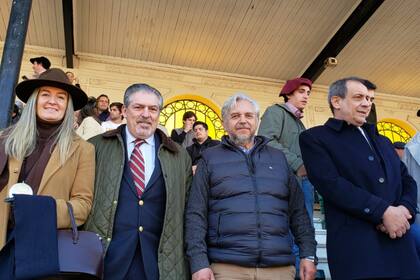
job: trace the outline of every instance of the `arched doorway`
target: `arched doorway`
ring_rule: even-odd
[[[390,139],[392,143],[397,142],[402,142],[406,143],[415,135],[416,131],[411,125],[406,122],[401,120],[388,118],[389,119],[383,119],[377,123],[377,128],[379,133],[384,136]]]
[[[171,133],[172,129],[182,127],[183,124],[182,119],[183,114],[187,111],[192,111],[197,115],[197,120],[205,122],[208,126],[209,136],[213,139],[220,139],[225,133],[222,125],[220,108],[209,100],[200,96],[190,95],[181,95],[168,99],[165,103],[164,107],[160,115],[160,124],[162,125]]]

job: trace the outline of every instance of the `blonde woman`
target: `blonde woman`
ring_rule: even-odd
[[[92,207],[95,162],[94,147],[77,136],[73,128],[73,120],[74,110],[78,110],[86,104],[88,96],[79,88],[71,85],[65,73],[59,69],[50,69],[40,75],[38,79],[23,81],[16,88],[16,94],[23,101],[27,103],[23,110],[20,120],[13,126],[1,132],[0,149],[0,250],[4,247],[7,241],[8,234],[11,230],[10,215],[10,205],[4,201],[10,187],[17,183],[25,183],[32,189],[34,194],[53,197],[56,203],[57,221],[57,228],[71,228],[70,219],[66,202],[70,202],[73,208],[76,223],[81,226],[85,221]]]

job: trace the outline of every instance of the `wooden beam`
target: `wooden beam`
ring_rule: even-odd
[[[349,17],[335,34],[324,48],[302,75],[304,77],[314,81],[319,77],[326,68],[325,61],[330,57],[336,57],[340,52],[350,41],[354,36],[363,26],[381,5],[385,0],[363,0],[356,8]]]
[[[73,18],[73,1],[71,0],[62,0],[63,11],[64,29],[65,44],[66,62],[66,67],[69,68],[73,68],[74,43],[74,39]]]
[[[26,35],[28,27],[31,8],[32,0],[20,0],[18,1],[11,1],[12,5],[10,15],[7,31],[0,68],[0,130],[6,127],[10,124],[11,115],[15,98],[15,94],[14,89],[18,80],[25,43]]]

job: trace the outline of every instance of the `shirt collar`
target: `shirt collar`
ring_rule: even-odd
[[[286,102],[285,104],[289,110],[293,113],[295,117],[299,119],[303,118],[303,112],[304,111],[300,110],[292,104],[290,102]]]
[[[130,132],[128,128],[128,126],[125,127],[126,133],[126,135],[127,143],[131,144],[131,143],[135,144],[133,143],[137,140],[136,139]],[[155,142],[154,138],[154,134],[153,134],[148,138],[143,140],[146,142],[146,143],[152,146],[154,146]]]

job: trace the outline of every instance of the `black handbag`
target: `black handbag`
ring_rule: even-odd
[[[59,258],[60,276],[65,276],[66,279],[72,278],[77,279],[102,279],[103,275],[103,269],[104,249],[100,237],[95,233],[87,231],[80,231],[77,229],[72,206],[68,201],[67,203],[72,229],[66,230],[58,230],[58,250]]]

